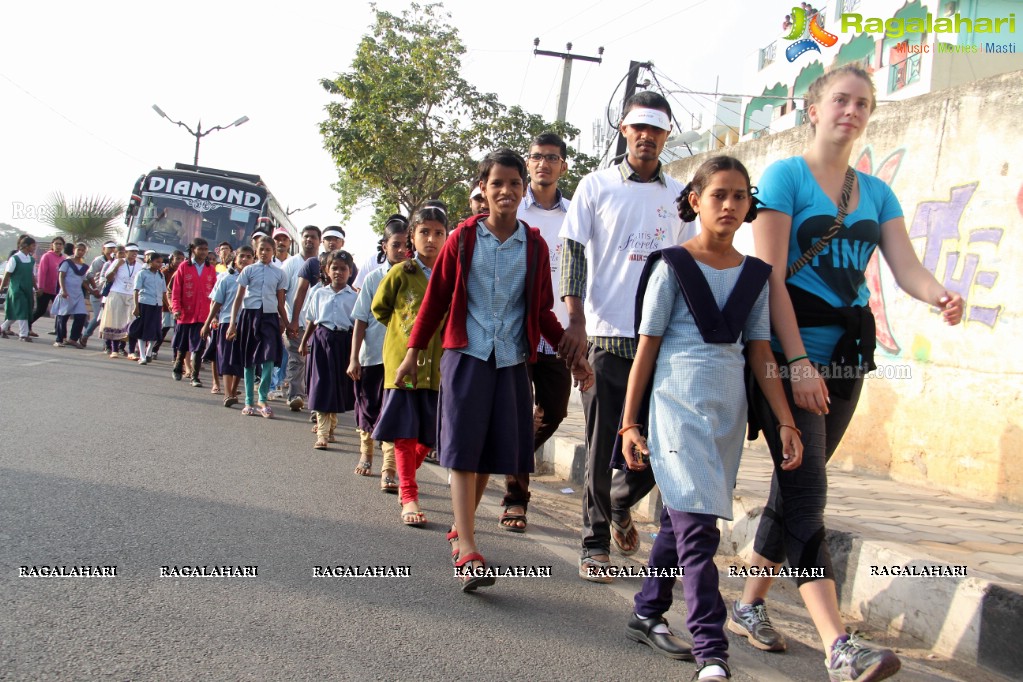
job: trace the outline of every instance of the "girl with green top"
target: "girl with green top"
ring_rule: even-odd
[[[399,486],[399,496],[402,507],[401,519],[406,525],[422,527],[427,519],[419,507],[416,471],[436,444],[436,429],[440,360],[442,345],[440,332],[435,333],[425,351],[421,353],[415,384],[402,378],[402,386],[395,383],[398,368],[406,356],[409,338],[425,294],[430,275],[447,235],[447,216],[445,206],[429,205],[422,208],[414,215],[410,232],[411,245],[415,250],[414,257],[391,269],[380,284],[372,304],[373,315],[387,327],[383,347],[385,393],[384,404],[373,434],[373,439],[394,442]],[[362,459],[358,465],[369,475],[370,462]]]

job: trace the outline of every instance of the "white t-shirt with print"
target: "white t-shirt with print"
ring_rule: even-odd
[[[603,337],[635,337],[635,301],[639,280],[648,255],[653,251],[679,244],[695,235],[696,229],[692,223],[683,224],[678,215],[676,202],[683,185],[665,174],[666,185],[659,182],[642,183],[625,180],[617,165],[588,174],[582,179],[572,200],[560,234],[561,239],[570,239],[585,246],[588,277],[584,307],[587,335]]]
[[[560,232],[566,216],[570,201],[562,197],[560,201],[561,206],[552,210],[547,210],[527,198],[523,199],[518,210],[517,217],[532,227],[538,228],[549,249],[551,277],[554,300],[553,311],[563,327],[567,327],[569,320],[567,307],[561,298],[560,287],[562,242],[560,236]]]

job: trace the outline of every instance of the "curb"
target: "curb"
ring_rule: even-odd
[[[832,559],[841,610],[871,628],[912,638],[934,653],[1015,678],[1023,666],[1023,648],[1018,645],[1018,634],[1023,632],[1023,585],[1008,583],[966,567],[966,576],[910,577],[880,575],[883,567],[928,566],[952,566],[946,562],[898,542],[866,539],[856,525],[829,514],[827,540]],[[748,563],[766,492],[734,490],[734,521],[721,521],[721,554],[741,556]],[[579,486],[584,484],[586,453],[582,439],[554,436],[536,456],[537,473],[551,474]],[[657,487],[632,510],[638,520],[657,524],[662,506]]]

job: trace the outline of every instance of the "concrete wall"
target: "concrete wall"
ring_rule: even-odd
[[[958,291],[967,301],[964,325],[950,328],[942,324],[937,311],[900,292],[883,260],[875,257],[867,271],[878,332],[879,377],[868,379],[856,417],[832,465],[883,474],[913,484],[922,484],[978,499],[1023,504],[1023,269],[1017,264],[1023,263],[1023,137],[1018,129],[1023,111],[1023,72],[1015,72],[879,107],[853,156],[857,168],[878,176],[890,184],[901,201],[911,241],[922,261],[948,289]],[[809,132],[808,125],[779,134],[739,144],[724,150],[744,161],[755,180],[772,161],[803,152]],[[706,154],[669,164],[670,175],[686,182]],[[739,248],[751,249],[749,229],[745,227]]]

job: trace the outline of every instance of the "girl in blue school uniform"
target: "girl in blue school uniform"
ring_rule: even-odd
[[[800,466],[803,446],[786,399],[770,344],[767,280],[772,268],[762,261],[741,255],[731,244],[736,230],[756,217],[748,172],[737,159],[720,155],[703,163],[678,199],[680,218],[689,223],[700,215],[701,233],[681,245],[653,253],[646,263],[637,294],[637,354],[629,375],[622,417],[620,454],[629,470],[646,470],[648,457],[664,501],[660,530],[650,554],[651,568],[685,567],[682,579],[687,610],[687,625],[694,639],[691,654],[671,634],[663,615],[671,605],[675,578],[647,578],[635,599],[635,611],[627,627],[628,638],[696,660],[698,680],[722,682],[730,678],[725,629],[727,612],[718,589],[719,576],[714,560],[720,537],[716,520],[732,518],[732,498],[747,422],[743,347],[747,348],[749,366],[776,416],[784,454],[780,466],[787,471]]]
[[[317,417],[317,438],[313,447],[325,451],[333,440],[337,422],[337,414],[345,412],[346,396],[353,390],[346,372],[351,344],[352,313],[358,294],[347,284],[355,263],[350,254],[342,250],[330,251],[320,272],[322,287],[313,291],[307,300],[305,333],[299,344],[299,353],[306,358],[309,408]]]
[[[420,310],[437,257],[447,237],[446,206],[433,204],[421,207],[413,216],[408,245],[415,255],[389,271],[380,283],[372,303],[372,313],[381,324],[386,325],[383,347],[385,397],[383,407],[373,435],[375,439],[394,443],[402,523],[409,526],[423,527],[428,521],[420,508],[416,472],[436,444],[436,428],[442,346],[439,332],[435,332],[429,340],[418,367],[414,368],[417,376],[413,384],[396,378],[396,372],[407,352],[409,336]],[[360,462],[368,474],[369,461]]]
[[[461,589],[468,592],[495,582],[475,544],[475,513],[490,474],[515,474],[533,471],[533,398],[525,362],[534,362],[541,335],[557,348],[564,332],[554,313],[548,248],[539,231],[516,219],[526,181],[526,162],[514,151],[503,149],[488,155],[480,165],[479,184],[490,214],[473,216],[452,232],[439,255],[408,343],[408,350],[393,379],[415,386],[419,351],[425,348],[444,320],[439,407],[438,433],[440,465],[451,469],[451,493],[455,524],[448,536],[454,555]],[[592,370],[584,359],[572,370],[578,386],[592,382]]]
[[[275,416],[267,403],[273,369],[282,363],[283,345],[281,330],[283,321],[288,319],[285,306],[285,291],[287,287],[287,277],[283,270],[272,264],[275,248],[274,242],[268,237],[262,237],[257,243],[258,262],[244,268],[237,281],[238,289],[233,306],[227,336],[229,340],[238,339],[244,371],[245,403],[242,415],[258,415],[268,419]],[[257,371],[260,377],[258,401],[255,394],[255,382]]]
[[[135,319],[129,329],[129,338],[137,342],[138,363],[143,366],[150,362],[154,346],[161,338],[163,314],[163,309],[169,305],[166,281],[161,269],[163,264],[163,256],[155,251],[147,251],[145,255],[145,267],[135,275],[134,286],[134,314]],[[134,354],[135,348],[130,346],[129,351]]]
[[[238,386],[244,372],[239,338],[228,339],[226,333],[229,326],[234,303],[238,290],[238,279],[242,271],[254,262],[254,252],[250,246],[244,244],[235,252],[226,272],[221,275],[210,294],[211,306],[210,312],[200,332],[201,337],[215,348],[215,358],[216,366],[224,381],[225,398],[223,402],[224,407],[229,408],[238,403]],[[218,330],[217,335],[210,334],[215,324]]]
[[[348,374],[354,381],[356,395],[355,414],[360,440],[360,459],[371,463],[374,449],[373,434],[381,412],[384,396],[385,368],[383,360],[383,346],[387,328],[376,319],[372,312],[372,303],[381,282],[392,267],[405,261],[409,248],[409,220],[398,213],[389,217],[380,241],[377,259],[382,266],[372,270],[365,278],[353,311],[354,325],[352,348]],[[386,493],[398,494],[397,466],[394,444],[388,441],[381,441],[382,460],[380,489]]]
[[[174,273],[185,259],[185,254],[179,250],[175,250],[170,253],[169,261],[165,264],[161,270],[167,284],[168,296],[170,295],[171,291]],[[158,353],[163,343],[166,339],[167,334],[175,325],[175,320],[168,304],[163,310],[161,336],[153,348],[152,353],[152,360],[158,359]],[[172,355],[177,356],[177,349],[174,347]],[[186,357],[186,361],[190,363],[190,359]]]

